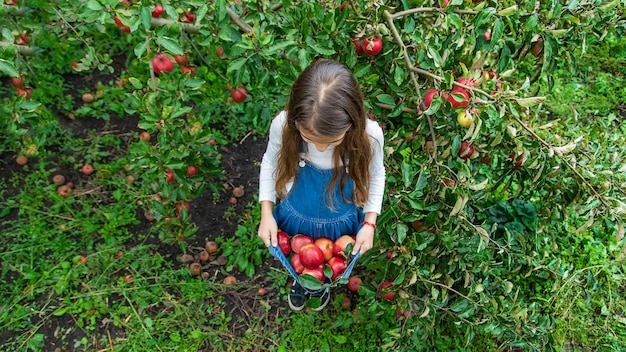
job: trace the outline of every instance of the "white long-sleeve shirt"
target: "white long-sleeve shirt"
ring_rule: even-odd
[[[385,169],[383,159],[384,133],[376,121],[367,119],[366,131],[370,138],[373,153],[370,168],[370,178],[368,202],[363,206],[363,213],[374,212],[380,215],[382,205],[385,183]],[[286,111],[282,111],[273,120],[270,128],[268,145],[263,157],[260,170],[259,191],[259,202],[268,200],[276,204],[275,180],[275,173],[277,165],[278,154],[282,143],[282,132],[286,122],[287,115]],[[308,153],[302,153],[302,157],[306,159],[318,168],[323,169],[332,169],[332,155],[335,147],[331,145],[324,151],[320,153],[315,147],[313,143],[308,143]],[[293,181],[287,185],[287,192],[292,187]]]

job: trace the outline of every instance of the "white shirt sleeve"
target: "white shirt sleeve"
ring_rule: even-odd
[[[363,210],[364,213],[373,212],[380,214],[382,207],[386,178],[386,172],[384,164],[384,135],[382,129],[377,122],[371,120],[367,120],[366,131],[370,137],[370,139],[372,146],[372,161],[370,167],[370,178],[368,202],[364,205]]]
[[[267,200],[276,203],[275,183],[276,179],[276,172],[278,154],[282,143],[282,134],[283,128],[286,122],[286,111],[281,111],[273,120],[270,127],[269,136],[269,141],[261,162],[259,184],[259,202]]]

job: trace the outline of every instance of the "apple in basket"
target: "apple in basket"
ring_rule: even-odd
[[[312,237],[302,234],[295,234],[291,239],[291,248],[293,252],[298,253],[299,253],[300,250],[304,245],[314,243],[314,241]]]
[[[299,254],[302,265],[306,268],[312,269],[324,264],[325,260],[324,259],[324,255],[321,249],[317,245],[313,244],[308,244],[303,246],[300,250]]]
[[[342,257],[336,256],[337,257],[332,257],[328,262],[328,264],[332,270],[332,274],[331,279],[334,280],[338,278],[346,269],[346,259]]]
[[[282,231],[281,231],[277,233],[278,240],[278,244],[282,252],[285,256],[289,255],[291,252],[290,239],[287,233]]]
[[[355,239],[352,236],[348,235],[343,235],[337,239],[334,243],[333,252],[333,256],[339,256],[348,257],[346,256],[350,253],[346,253],[346,249],[351,243],[353,247],[355,243]]]

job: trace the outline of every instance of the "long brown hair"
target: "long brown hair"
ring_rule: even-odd
[[[358,206],[367,203],[370,174],[369,170],[372,154],[371,142],[366,132],[367,117],[363,102],[363,96],[355,77],[347,67],[337,62],[322,59],[314,62],[303,71],[292,86],[290,97],[287,107],[287,121],[283,131],[281,148],[278,155],[276,181],[276,194],[283,198],[286,194],[286,184],[297,177],[302,140],[298,127],[318,136],[336,136],[345,132],[345,136],[341,143],[335,147],[332,158],[333,174],[326,190],[330,202],[335,187],[339,182],[342,198],[347,202],[355,202]],[[346,199],[343,191],[348,176],[341,165],[347,166],[347,170],[354,182],[354,191],[351,199]]]

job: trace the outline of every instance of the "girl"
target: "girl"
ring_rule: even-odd
[[[326,60],[317,60],[303,71],[293,85],[287,108],[275,117],[270,127],[269,142],[261,163],[259,193],[262,211],[258,234],[263,240],[266,246],[277,245],[277,233],[279,228],[290,235],[305,234],[314,238],[327,237],[334,241],[343,234],[357,235],[353,254],[360,250],[361,255],[372,247],[376,221],[381,210],[385,181],[385,171],[383,163],[383,131],[376,122],[367,118],[362,95],[355,77],[347,67],[337,62]],[[304,289],[295,281],[288,299],[290,307],[295,310],[303,309],[307,298]],[[330,295],[328,288],[320,294],[321,304],[316,310],[322,310],[328,302]],[[277,196],[281,201],[274,207]]]

